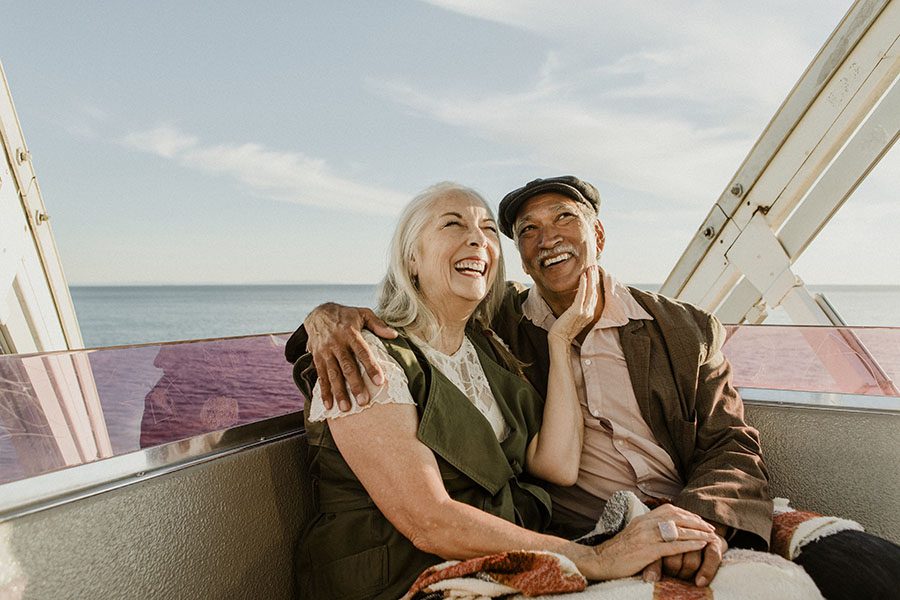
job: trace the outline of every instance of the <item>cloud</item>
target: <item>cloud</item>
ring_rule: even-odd
[[[323,160],[312,158],[298,152],[276,151],[257,143],[204,145],[197,137],[185,133],[170,125],[163,125],[153,129],[133,132],[122,138],[121,143],[127,147],[174,160],[184,167],[226,176],[239,182],[255,192],[271,199],[331,209],[377,214],[396,215],[409,199],[408,195],[391,189],[357,182],[334,173]]]
[[[109,119],[109,115],[103,108],[91,103],[83,103],[82,105],[66,115],[62,126],[71,134],[77,137],[88,139],[98,139],[103,137],[99,130],[104,123]]]
[[[135,149],[154,154],[167,158],[174,158],[183,151],[196,146],[198,138],[187,135],[170,126],[161,126],[152,130],[140,131],[129,134],[123,139],[124,144]]]
[[[690,3],[660,1],[647,10],[635,10],[633,3],[583,0],[561,3],[545,0],[424,0],[435,7],[535,34],[545,59],[535,66],[532,81],[517,81],[518,89],[470,90],[429,89],[400,77],[372,83],[375,89],[422,114],[509,147],[548,169],[571,171],[665,199],[709,204],[717,197],[846,7],[836,2],[824,6],[810,2],[777,12],[732,3],[710,2]],[[790,24],[801,21],[822,33],[800,36]],[[752,44],[743,33],[752,31]]]
[[[372,84],[384,94],[411,108],[448,124],[464,128],[478,136],[509,145],[531,162],[555,171],[573,171],[591,179],[615,183],[623,188],[652,193],[658,197],[680,201],[702,200],[704,204],[711,203],[748,150],[751,139],[719,126],[702,127],[675,116],[629,112],[612,108],[588,107],[576,99],[565,99],[554,93],[538,89],[517,93],[458,96],[433,96],[401,81]]]
[[[586,72],[593,66],[599,66],[601,71],[615,65],[624,73],[641,75],[641,84],[632,88],[635,93],[663,96],[674,92],[678,97],[713,103],[722,95],[777,104],[785,95],[846,9],[846,3],[839,0],[797,1],[790,6],[773,2],[770,11],[763,2],[751,3],[704,1],[690,3],[660,0],[641,10],[629,1],[572,0],[562,3],[551,0],[423,0],[428,4],[463,15],[530,32],[552,44],[559,58],[579,63]],[[803,22],[803,32],[791,25]]]

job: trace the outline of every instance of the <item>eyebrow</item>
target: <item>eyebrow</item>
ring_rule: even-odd
[[[557,204],[550,207],[554,212],[558,212],[561,210],[570,210],[571,206],[567,203],[561,202]],[[519,217],[514,221],[514,226],[517,226],[521,223],[531,221],[527,213]]]
[[[461,219],[466,219],[461,213],[453,212],[448,212],[441,215],[440,214],[440,218],[451,216]],[[481,220],[483,222],[487,221],[488,222],[495,223],[495,219],[490,217],[486,217]]]

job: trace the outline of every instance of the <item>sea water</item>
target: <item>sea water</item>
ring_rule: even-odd
[[[349,305],[374,307],[376,299],[376,285],[223,285],[219,286],[72,286],[71,291],[86,347],[92,347],[293,331],[313,307],[330,300]],[[810,286],[812,292],[822,292],[850,325],[900,326],[900,286]],[[768,323],[789,323],[789,318],[779,311],[774,311]],[[642,289],[657,290],[659,285],[638,284]]]
[[[331,301],[354,306],[374,306],[376,285],[210,285],[206,286],[122,286],[118,287],[72,286],[71,291],[85,346],[92,347],[166,341],[215,338],[230,336],[294,331],[313,308],[324,302]]]

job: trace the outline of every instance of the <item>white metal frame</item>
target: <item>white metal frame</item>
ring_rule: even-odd
[[[24,353],[83,348],[83,341],[45,207],[6,79],[0,63],[0,141],[3,151],[0,161],[0,353]]]
[[[763,322],[769,309],[782,306],[796,324],[841,325],[835,312],[812,296],[790,267],[897,139],[900,128],[900,2],[888,0],[859,0],[854,4],[788,96],[712,210],[661,288],[662,293],[700,305],[730,323]]]

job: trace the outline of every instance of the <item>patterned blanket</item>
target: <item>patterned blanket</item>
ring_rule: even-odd
[[[790,561],[798,556],[805,545],[822,537],[850,529],[862,530],[862,526],[852,521],[791,509],[786,499],[776,499],[771,547],[772,553],[733,549],[726,552],[717,575],[708,587],[700,588],[690,583],[666,577],[656,583],[645,583],[638,576],[589,585],[569,558],[549,552],[531,551],[509,552],[462,561],[448,561],[426,569],[411,587],[404,600],[436,600],[440,599],[477,600],[496,598],[515,600],[533,597],[570,600],[726,600],[773,598],[785,600],[822,600],[821,595],[805,571]],[[647,510],[636,496],[629,492],[619,492],[608,502],[595,530],[578,541],[589,543],[596,537],[619,532],[631,519]]]

